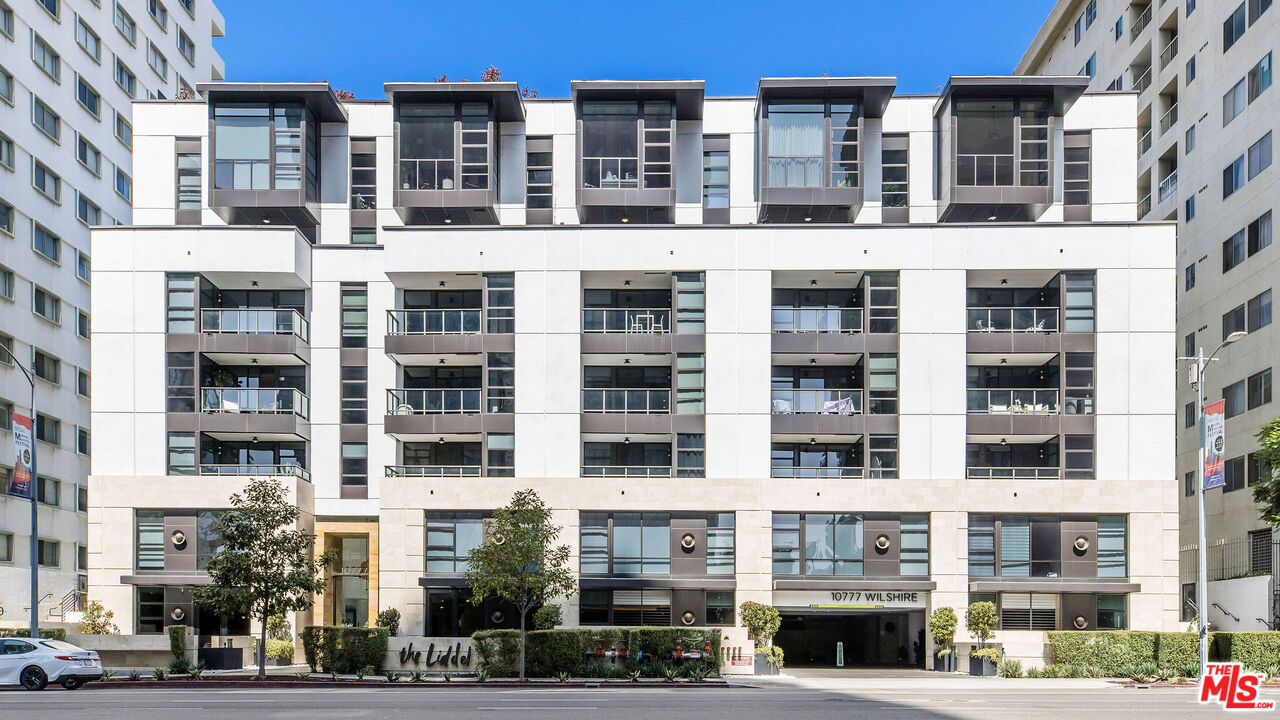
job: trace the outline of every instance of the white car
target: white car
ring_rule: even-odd
[[[100,679],[103,671],[99,655],[63,641],[44,639],[34,642],[28,639],[6,638],[0,640],[0,685],[19,685],[28,690],[42,690],[51,682],[57,683],[69,690],[77,689],[87,682]]]

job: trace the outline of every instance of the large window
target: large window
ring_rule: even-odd
[[[1036,99],[1007,100],[1003,99],[956,100],[955,108],[956,128],[956,156],[954,172],[957,184],[964,186],[1043,186],[1048,184],[1050,107],[1048,101]]]
[[[584,102],[582,108],[582,182],[584,188],[671,188],[672,184],[674,105],[662,99],[640,102]]]
[[[733,575],[735,571],[735,515],[731,512],[707,514],[707,539],[706,544],[707,574],[716,575],[722,574]],[[732,609],[729,616],[732,618]]]
[[[814,102],[773,103],[767,106],[767,171],[765,185],[771,187],[859,187],[859,154],[861,105],[849,100],[836,100],[828,103]]]
[[[1223,21],[1223,53],[1228,50],[1244,35],[1246,28],[1246,2],[1241,2],[1237,8]]]
[[[407,190],[485,189],[490,187],[490,135],[491,111],[488,103],[404,104],[399,107],[399,188]]]
[[[586,589],[581,592],[579,621],[581,625],[650,626],[669,626],[671,622],[671,590],[650,588],[642,590],[600,589]],[[722,614],[724,600],[720,597],[721,609]]]
[[[1272,164],[1272,133],[1268,132],[1259,140],[1248,148],[1248,179],[1251,180]]]
[[[583,512],[580,517],[580,531],[581,551],[580,570],[582,574],[631,576],[636,575],[665,575],[670,573],[670,556],[671,548],[670,515],[666,513],[605,513]]]
[[[306,195],[309,200],[316,197],[318,190],[315,160],[311,146],[315,143],[317,130],[313,115],[299,103],[278,104],[220,104],[214,108],[215,189],[254,190],[297,190],[303,188],[303,133],[307,134],[307,178]]]
[[[859,576],[863,574],[864,545],[864,517],[858,514],[790,513],[774,513],[772,519],[772,571],[774,575],[792,575]]]
[[[882,150],[881,154],[882,166],[882,204],[884,208],[907,208],[909,203],[908,163],[909,157],[909,135],[905,134],[883,134],[882,139]]]
[[[362,348],[367,347],[368,337],[368,291],[365,285],[352,285],[341,286],[341,345],[345,348]]]
[[[426,519],[426,573],[431,574],[449,574],[464,573],[469,567],[470,551],[484,543],[483,513],[477,512],[428,512]]]
[[[367,382],[367,367],[362,366],[342,366],[341,371],[341,405],[340,422],[344,423],[363,424],[367,422],[368,409]]]
[[[1022,515],[1014,516],[973,515],[969,518],[968,541],[968,574],[972,577],[1061,577],[1064,556],[1074,562],[1090,551],[1090,543],[1085,542],[1083,551],[1074,542],[1063,548],[1064,538],[1087,537],[1088,526],[1093,520],[1096,531],[1096,577],[1127,577],[1127,518],[1123,516],[1105,516],[1073,518],[1054,515]],[[1064,536],[1064,523],[1073,523],[1075,531]]]

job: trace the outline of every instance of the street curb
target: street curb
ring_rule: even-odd
[[[132,681],[128,680],[98,681],[85,684],[84,689],[104,690],[113,689],[184,689],[205,688],[209,689],[294,688],[387,688],[394,687],[417,688],[485,688],[490,687],[531,689],[582,688],[596,689],[605,687],[616,688],[700,688],[748,687],[729,683],[723,680],[707,680],[699,683],[685,682],[610,680],[576,680],[566,683],[553,680],[525,682],[505,680],[492,680],[481,683],[473,680],[445,681],[437,680],[415,683],[406,680],[395,682],[360,680],[331,680],[271,679],[259,681],[253,680],[168,680],[164,681],[146,680]]]

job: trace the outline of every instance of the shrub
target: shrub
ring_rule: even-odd
[[[515,675],[515,665],[519,650],[519,632],[515,630],[490,630],[473,633],[472,637],[474,650],[477,655],[477,661],[481,668],[485,669],[494,677],[511,677]]]
[[[1042,668],[1031,667],[1026,670],[1026,677],[1034,679],[1044,677]]]
[[[102,604],[96,601],[92,601],[87,604],[83,619],[80,624],[80,633],[86,635],[106,635],[119,633],[119,627],[113,622],[114,615],[113,611],[105,610]]]
[[[958,621],[955,611],[950,607],[940,607],[935,609],[929,617],[928,626],[935,647],[940,653],[948,648],[953,641]]]
[[[42,639],[53,639],[65,641],[67,632],[64,628],[39,628],[39,634]],[[10,637],[13,638],[30,638],[30,628],[0,628],[0,638]]]
[[[309,626],[300,633],[302,640],[305,662],[310,668],[312,672],[317,672],[319,664],[319,646],[321,634],[321,628],[317,626]]]
[[[771,645],[763,649],[762,653],[765,657],[766,662],[771,666],[780,670],[784,667],[784,653],[781,647],[775,645]]]
[[[1053,663],[1062,665],[1069,664],[1095,666],[1101,668],[1104,675],[1110,677],[1121,677],[1125,668],[1137,666],[1146,663],[1155,663],[1157,633],[1134,631],[1049,631],[1048,635]]]
[[[551,630],[562,623],[561,607],[557,605],[544,605],[536,610],[533,615],[533,626],[535,630]]]
[[[746,628],[751,638],[761,645],[769,645],[773,637],[780,627],[781,621],[780,613],[774,606],[749,601],[741,603],[740,609],[742,625]]]
[[[294,657],[295,648],[292,642],[288,640],[274,639],[269,637],[266,642],[266,654],[267,658],[279,661],[284,661],[292,664]],[[251,638],[251,655],[256,658],[258,638]]]
[[[166,628],[168,633],[171,653],[175,658],[185,660],[186,654],[186,633],[187,627],[184,625],[171,625]]]
[[[1159,667],[1170,671],[1180,671],[1189,663],[1195,663],[1198,668],[1199,648],[1198,633],[1186,632],[1166,632],[1158,634],[1156,663]]]
[[[378,626],[387,628],[389,635],[395,637],[398,633],[399,626],[401,619],[401,614],[396,608],[388,608],[379,612],[377,616],[377,624]]]
[[[985,659],[997,664],[1000,660],[998,648],[976,648],[970,651],[969,657],[972,659]]]
[[[293,640],[291,626],[289,622],[284,615],[274,615],[268,618],[267,625],[267,635],[268,639],[291,641]],[[270,658],[270,650],[271,646],[268,642],[268,655]]]
[[[532,677],[557,677],[560,672],[569,672],[575,676],[606,677],[625,677],[627,671],[638,669],[647,677],[661,677],[659,668],[671,666],[687,667],[703,666],[708,673],[719,669],[720,630],[716,629],[664,627],[639,627],[631,628],[593,627],[530,631],[527,635],[527,674]],[[488,630],[475,633],[472,637],[478,664],[491,677],[509,677],[514,675],[519,649],[517,630]],[[607,652],[619,647],[622,642],[626,642],[627,656],[614,663],[602,662],[594,656],[596,651]],[[678,640],[681,644],[682,659],[677,662],[673,656]],[[682,654],[695,651],[707,657],[694,659]],[[705,653],[705,645],[710,645],[710,653]],[[648,655],[652,660],[641,660]]]
[[[185,656],[171,658],[168,667],[169,672],[176,675],[186,674],[190,670],[192,666],[186,658]]]
[[[967,609],[965,618],[966,628],[974,637],[978,639],[980,645],[985,645],[986,641],[990,639],[998,622],[998,617],[994,603],[984,601],[970,604]]]
[[[996,671],[1000,677],[1011,678],[1015,678],[1022,677],[1023,671],[1021,661],[1011,659],[1000,662]]]
[[[378,673],[384,661],[387,650],[389,633],[386,628],[325,627],[309,626],[302,632],[304,652],[307,664],[331,673],[351,674],[360,669],[371,668],[366,674]]]
[[[1216,660],[1239,662],[1247,669],[1254,672],[1261,672],[1280,661],[1280,631],[1268,631],[1264,632],[1225,632],[1213,633],[1210,649],[1210,656]]]

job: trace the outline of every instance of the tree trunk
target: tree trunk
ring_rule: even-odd
[[[265,611],[261,619],[260,638],[257,661],[258,667],[258,677],[265,678],[266,641],[267,635],[267,617]]]
[[[525,660],[526,640],[525,617],[525,608],[520,608],[520,641],[518,671],[518,679],[522,682],[526,679],[525,674]]]

